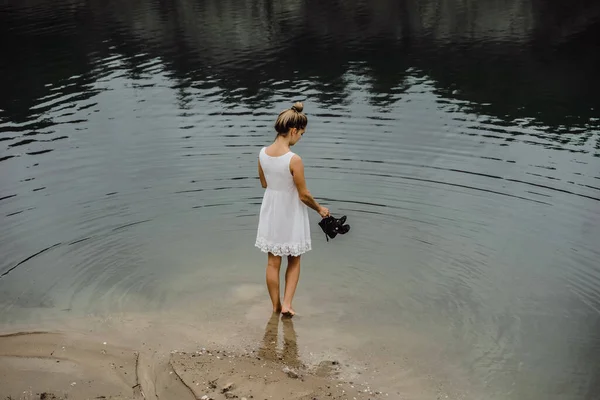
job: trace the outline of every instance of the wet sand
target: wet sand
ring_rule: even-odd
[[[87,332],[66,331],[21,331],[0,335],[0,399],[23,399],[215,399],[373,399],[389,397],[365,385],[341,381],[339,373],[342,367],[338,361],[323,361],[316,365],[309,366],[302,362],[299,356],[292,320],[273,315],[266,325],[264,336],[258,346],[240,346],[227,348],[222,346],[202,347],[201,340],[176,350],[150,342],[140,342],[140,346],[131,346],[132,341],[121,335],[118,344],[114,335],[106,342],[107,332],[100,333],[91,329]],[[279,326],[282,325],[283,341],[278,340]]]

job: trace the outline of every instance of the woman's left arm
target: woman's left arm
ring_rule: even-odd
[[[261,184],[262,188],[267,188],[267,182],[264,173],[260,164],[260,159],[258,162],[258,171]]]

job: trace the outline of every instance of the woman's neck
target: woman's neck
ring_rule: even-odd
[[[284,136],[280,135],[275,139],[275,144],[277,144],[279,146],[284,147],[289,149],[290,145],[290,141],[288,136]]]

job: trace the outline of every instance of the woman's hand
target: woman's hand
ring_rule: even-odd
[[[330,216],[330,212],[328,208],[324,207],[321,207],[318,212],[321,216],[322,218],[326,218],[326,217]]]

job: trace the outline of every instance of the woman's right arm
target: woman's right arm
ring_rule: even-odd
[[[267,182],[265,177],[264,172],[262,168],[259,159],[258,164],[258,171],[259,177],[261,184],[262,188],[267,188]]]
[[[313,197],[306,186],[304,171],[304,166],[302,160],[298,155],[294,155],[290,162],[290,170],[299,195],[300,200],[309,207],[316,211],[324,218],[330,215],[329,211],[326,207],[322,207]]]

